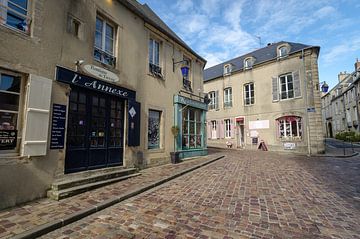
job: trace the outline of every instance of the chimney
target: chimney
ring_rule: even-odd
[[[355,71],[360,71],[360,61],[359,63],[358,58],[356,58],[356,61],[354,65],[355,67]]]
[[[339,82],[342,82],[346,77],[350,75],[350,74],[345,71],[343,72],[341,72],[338,74],[338,78]]]

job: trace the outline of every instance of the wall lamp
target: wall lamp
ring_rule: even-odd
[[[329,88],[329,85],[325,82],[327,81],[322,81],[324,82],[321,82],[318,84],[322,86],[320,87],[322,92],[325,93],[327,93]]]
[[[181,70],[183,78],[187,79],[189,71],[189,64],[188,60],[184,60],[176,62],[175,62],[173,58],[173,72],[175,72],[175,65],[180,63],[184,63],[182,67],[181,66]]]

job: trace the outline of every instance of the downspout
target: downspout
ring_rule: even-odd
[[[307,110],[308,106],[308,102],[307,85],[307,81],[305,65],[305,58],[304,49],[302,49],[302,58],[303,66],[304,84],[304,90],[305,94],[304,99],[305,106],[304,113],[305,111],[305,116],[306,130],[307,140],[308,156],[312,155],[311,154],[310,136],[310,134],[309,119]]]

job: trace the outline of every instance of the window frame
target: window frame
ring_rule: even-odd
[[[303,128],[302,117],[293,115],[286,115],[288,116],[283,116],[275,120],[277,121],[278,127],[277,125],[278,136],[280,140],[302,140],[303,136]],[[294,130],[294,125],[296,128],[296,130]],[[288,137],[287,133],[288,134],[290,135]]]
[[[26,2],[26,8],[23,7],[15,3],[11,0],[0,0],[0,25],[2,25],[17,32],[23,33],[27,35],[30,35],[31,22],[31,18],[29,15],[31,11],[30,7],[29,0],[25,0]],[[7,22],[9,11],[11,15],[16,15],[12,17],[19,19],[17,20],[22,20],[22,23],[18,23],[16,27],[9,24]],[[22,13],[8,6],[10,1],[10,4],[19,9],[25,12],[25,14]]]
[[[232,107],[232,87],[228,87],[224,89],[224,108],[228,108]]]
[[[181,145],[183,150],[204,148],[204,134],[202,129],[204,124],[201,119],[202,118],[203,110],[191,107],[187,108],[183,109],[182,114],[182,125],[181,140],[182,144]],[[191,119],[191,111],[193,111],[193,115],[194,117],[195,118]],[[191,146],[192,142],[191,139],[195,139],[193,143],[194,147]],[[194,126],[193,131],[192,133],[191,131],[192,124],[193,125]],[[200,137],[200,143],[197,142]],[[186,114],[186,118],[185,119],[184,114]],[[184,131],[187,129],[187,132]],[[185,126],[186,123],[186,128]],[[185,144],[184,142],[185,139]]]
[[[246,106],[250,106],[255,104],[255,91],[254,82],[251,82],[244,84],[244,105]],[[252,90],[251,88],[252,85]],[[248,95],[249,97],[246,96]]]
[[[244,69],[246,70],[247,69],[251,69],[253,67],[253,63],[252,58],[245,58],[244,63]]]
[[[225,134],[225,138],[231,138],[231,120],[229,119],[225,119],[224,122]]]
[[[279,46],[278,51],[278,57],[281,58],[288,56],[289,52],[289,50],[287,46]],[[284,51],[284,52],[282,51],[283,49]]]
[[[232,70],[232,65],[230,64],[225,64],[223,70],[223,75],[227,75],[231,74]]]
[[[116,47],[117,29],[116,25],[111,21],[99,14],[96,15],[95,23],[95,27],[94,48],[94,57],[93,55],[94,60],[108,66],[116,67]],[[107,31],[107,26],[109,26],[112,30],[112,38],[109,39],[112,41],[112,52],[107,51],[106,49]],[[97,30],[96,26],[99,19],[102,23],[101,36],[101,47],[97,46],[96,39]],[[109,57],[112,62],[108,63],[105,57]],[[99,53],[100,59],[96,58],[95,53]]]
[[[278,77],[279,91],[279,99],[282,100],[288,100],[293,99],[295,98],[294,83],[294,78],[293,73],[289,73],[281,75]],[[281,78],[282,78],[285,77],[285,88],[286,98],[283,98],[283,94],[282,87]],[[289,82],[288,77],[291,76],[291,80],[292,88],[293,89],[289,90]],[[289,91],[292,91],[292,97],[289,97]]]
[[[209,109],[209,110],[213,110],[216,109],[217,102],[216,101],[216,91],[211,91],[208,93],[209,99],[210,101],[208,105]]]

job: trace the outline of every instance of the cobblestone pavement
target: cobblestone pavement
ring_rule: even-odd
[[[43,236],[44,238],[168,238],[284,238],[360,238],[360,158],[345,159],[313,158],[268,152],[228,151],[225,158],[169,182],[161,186],[99,212],[72,224]]]
[[[46,198],[42,199],[16,207],[1,211],[0,212],[0,238],[8,238],[49,222],[59,219],[64,218],[65,216],[93,206],[110,199],[142,187],[152,184],[157,181],[168,177],[187,169],[224,154],[214,152],[208,156],[186,161],[179,164],[169,164],[147,169],[141,171],[142,175],[132,178],[78,195],[60,201],[56,201]]]

